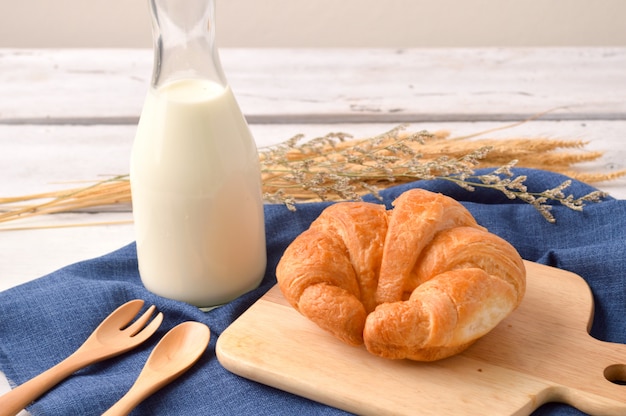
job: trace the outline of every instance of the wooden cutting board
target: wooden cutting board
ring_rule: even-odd
[[[423,363],[406,360],[387,360],[369,354],[364,347],[350,347],[330,336],[289,306],[277,286],[273,288],[238,319],[219,337],[217,344],[217,357],[224,367],[235,374],[351,412],[366,415],[527,415],[544,403],[552,401],[564,402],[592,415],[626,415],[626,386],[608,380],[626,381],[626,345],[602,342],[591,337],[588,332],[593,312],[593,297],[585,281],[577,275],[554,268],[527,262],[527,292],[520,307],[492,331],[460,355],[432,363]]]

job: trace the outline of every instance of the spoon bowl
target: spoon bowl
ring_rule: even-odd
[[[199,322],[189,321],[178,325],[172,329],[160,340],[151,353],[137,379],[126,394],[106,412],[102,416],[119,416],[126,415],[142,401],[178,377],[194,365],[206,349],[210,339],[210,329],[205,325]]]

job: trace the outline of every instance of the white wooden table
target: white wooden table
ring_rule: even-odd
[[[475,133],[552,110],[540,119],[488,135],[489,137],[542,136],[589,141],[588,149],[606,151],[604,158],[585,168],[609,172],[626,168],[626,48],[539,49],[290,49],[230,49],[221,51],[223,67],[260,146],[280,142],[302,132],[310,138],[338,130],[362,137],[381,133],[401,123],[409,123],[410,130],[450,130],[456,135]],[[92,181],[106,176],[128,173],[130,147],[152,71],[152,50],[14,50],[0,49],[0,197],[23,195],[71,186],[73,181]],[[133,241],[132,224],[87,227],[0,231],[0,291],[44,275],[66,265],[108,253]],[[129,205],[88,212],[67,213],[38,218],[6,226],[59,225],[85,222],[131,220]],[[619,199],[626,199],[626,178],[596,185]],[[9,387],[0,383],[0,393]]]

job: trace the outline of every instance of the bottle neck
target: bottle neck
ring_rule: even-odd
[[[226,87],[227,82],[222,69],[217,48],[215,44],[215,0],[150,0],[154,47],[154,65],[151,86],[156,88],[173,81],[185,79],[202,79],[212,81]]]

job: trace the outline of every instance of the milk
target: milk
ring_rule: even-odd
[[[258,286],[264,274],[266,263],[265,235],[258,155],[252,136],[230,89],[210,81],[189,79],[171,82],[149,92],[144,105],[132,151],[130,174],[138,260],[141,279],[147,289],[162,296],[179,300],[201,307],[223,304]]]

